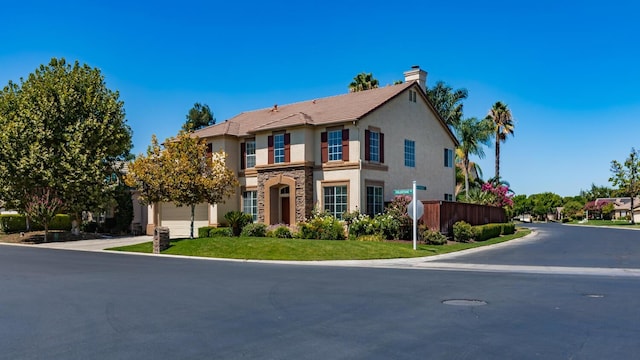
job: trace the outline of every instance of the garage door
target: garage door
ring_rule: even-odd
[[[190,234],[190,207],[186,206],[180,207],[175,206],[173,203],[162,203],[162,218],[161,222],[162,226],[170,228],[170,238],[187,238]],[[197,205],[196,204],[194,218],[194,236],[197,236],[197,228],[209,225],[208,218],[208,204],[204,203]]]

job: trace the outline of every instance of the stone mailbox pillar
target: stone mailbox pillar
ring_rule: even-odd
[[[156,227],[154,231],[153,248],[153,253],[158,254],[165,249],[169,248],[170,242],[170,231],[168,227]]]

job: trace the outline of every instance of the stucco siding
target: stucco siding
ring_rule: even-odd
[[[455,194],[455,167],[444,167],[444,148],[455,150],[455,144],[443,126],[431,111],[423,98],[419,95],[416,102],[409,101],[409,95],[406,91],[390,101],[367,116],[359,122],[359,136],[364,139],[364,131],[370,127],[379,128],[380,132],[384,134],[384,165],[386,169],[380,170],[364,169],[362,175],[363,187],[365,179],[376,180],[384,182],[384,198],[386,202],[393,199],[393,190],[411,188],[411,180],[416,180],[418,184],[427,186],[427,191],[420,191],[417,196],[422,200],[444,200],[444,194]],[[405,139],[415,141],[415,167],[405,167],[404,150]],[[361,140],[359,148],[364,152],[364,141]]]

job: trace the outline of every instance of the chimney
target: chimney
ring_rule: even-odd
[[[411,67],[411,70],[404,72],[405,80],[405,82],[412,82],[417,80],[419,84],[424,91],[426,91],[426,86],[427,72],[423,70],[422,71],[418,65],[415,65]]]

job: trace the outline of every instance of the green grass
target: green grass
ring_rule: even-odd
[[[581,223],[578,221],[574,221],[569,224],[579,225],[600,226],[612,226],[616,227],[635,228],[640,228],[640,224],[632,225],[629,221],[625,220],[590,220],[585,223]]]
[[[519,229],[515,234],[500,237],[477,243],[458,243],[440,246],[419,244],[417,250],[413,251],[411,242],[378,242],[340,241],[289,239],[242,237],[237,238],[227,237],[188,239],[172,241],[170,248],[161,253],[166,254],[237,259],[286,260],[312,261],[317,260],[355,260],[401,258],[430,256],[499,243],[524,236],[530,233],[530,229]],[[147,253],[152,253],[152,242],[109,249],[110,250]]]

